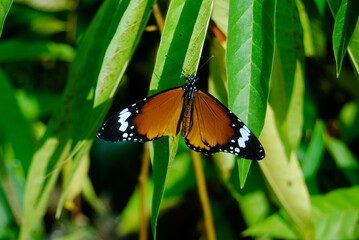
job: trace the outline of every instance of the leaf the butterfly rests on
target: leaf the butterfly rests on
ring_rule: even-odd
[[[137,141],[142,142],[155,140],[163,136],[171,136],[175,138],[182,128],[182,134],[188,147],[195,151],[210,154],[217,152],[226,152],[234,154],[243,158],[254,160],[262,160],[265,156],[264,149],[256,137],[243,122],[213,96],[209,94],[197,89],[196,84],[198,77],[191,75],[187,75],[185,86],[168,89],[137,102],[119,112],[113,116],[102,125],[97,134],[98,138],[108,141]]]

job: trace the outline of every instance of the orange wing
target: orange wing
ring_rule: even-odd
[[[237,117],[227,108],[215,98],[212,96],[199,90],[195,95],[192,113],[192,124],[188,134],[185,138],[187,145],[193,150],[206,153],[213,153],[221,151],[231,153],[247,159],[264,159],[264,151],[262,146],[255,136],[241,120]]]
[[[184,91],[182,87],[178,87],[163,91],[142,100],[119,112],[106,121],[99,130],[97,136],[103,140],[112,141],[125,141],[129,140],[136,141],[148,141],[156,139],[162,136],[171,136],[175,138],[180,130],[181,124],[179,123],[183,106],[183,97]]]

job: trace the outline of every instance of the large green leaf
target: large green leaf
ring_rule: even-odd
[[[22,211],[22,203],[24,191],[25,179],[34,150],[35,141],[31,127],[30,120],[26,118],[20,109],[15,96],[15,92],[6,74],[0,68],[0,112],[3,113],[0,119],[0,194],[1,198],[0,217],[0,238],[6,239],[11,236],[6,236],[6,232],[14,222],[21,225]]]
[[[134,1],[124,1],[108,0],[102,5],[82,40],[70,73],[70,79],[65,91],[62,105],[52,118],[38,150],[33,159],[28,177],[25,194],[24,219],[21,229],[20,238],[24,239],[28,237],[31,231],[38,223],[44,214],[51,194],[64,161],[74,155],[77,151],[81,150],[75,157],[73,166],[70,170],[67,184],[71,182],[72,177],[82,157],[89,149],[91,142],[85,138],[93,139],[96,129],[104,117],[113,97],[114,93],[134,50],[140,36],[141,30],[136,34],[125,27],[132,27],[136,29],[143,29],[148,18],[153,1],[147,2],[140,1],[139,5]],[[71,133],[77,136],[73,144],[71,140]],[[63,194],[66,194],[66,188]]]
[[[312,196],[313,214],[316,230],[316,239],[359,239],[359,229],[358,225],[359,215],[359,186],[348,188],[335,190],[325,195]]]
[[[117,87],[132,56],[149,17],[154,1],[149,1],[122,1],[117,9],[109,31],[108,30],[104,46],[108,46],[103,51],[103,62],[94,71],[98,78],[93,78],[88,72],[83,73],[86,80],[79,82],[76,91],[78,94],[73,103],[72,110],[73,121],[71,130],[73,142],[73,151],[79,148],[86,149],[86,151],[82,151],[75,155],[73,165],[72,165],[60,199],[57,211],[57,217],[60,213],[68,190],[71,186],[72,178],[83,159],[83,155],[89,151],[92,142],[87,139],[93,139],[97,130],[101,123],[114,97]],[[76,79],[78,71],[81,71],[81,67],[83,63],[79,60],[74,62],[74,71],[70,74],[70,78]],[[94,86],[96,86],[96,90],[94,92]],[[88,121],[83,121],[85,117]]]
[[[158,52],[153,76],[151,81],[150,92],[152,94],[165,89],[175,86],[183,85],[184,79],[180,78],[182,70],[179,66],[183,66],[183,70],[189,74],[194,73],[197,68],[202,50],[213,3],[212,0],[195,1],[173,0],[170,4]],[[178,143],[174,143],[172,138],[164,137],[153,143],[153,150],[152,157],[153,167],[154,189],[152,207],[152,226],[154,238],[156,238],[156,228],[159,211],[163,195],[170,164],[175,156]],[[171,58],[166,58],[167,54]]]
[[[35,144],[30,122],[22,113],[18,104],[13,87],[11,85],[9,80],[1,68],[0,71],[0,112],[5,113],[1,115],[0,122],[0,130],[1,134],[0,138],[0,142],[5,141],[9,141],[13,149],[15,157],[21,164],[22,170],[22,174],[26,175],[28,171],[31,161],[32,156],[34,152]]]
[[[304,57],[303,36],[299,15],[294,1],[290,2],[282,0],[278,0],[276,12],[276,48],[274,61],[274,65],[271,78],[271,88],[270,103],[274,111],[276,118],[276,122],[280,130],[283,141],[287,146],[287,152],[297,148],[301,137],[303,118],[304,75],[302,70]]]
[[[229,4],[228,38],[227,42],[226,63],[227,66],[229,107],[243,122],[247,124],[252,131],[258,136],[263,128],[266,111],[269,88],[269,81],[271,74],[272,65],[274,53],[274,24],[275,0],[247,0],[243,1],[231,0]],[[243,187],[250,165],[250,161],[239,159],[238,165],[240,168],[240,182]]]
[[[342,64],[342,62],[346,52],[358,20],[359,14],[359,1],[353,0],[343,0],[338,11],[336,15],[333,36],[333,46],[334,54],[336,61],[336,65],[337,77],[339,76]]]
[[[290,224],[280,213],[275,213],[263,221],[245,230],[243,233],[244,236],[250,236],[259,238],[262,236],[268,236],[275,239],[300,239],[300,236],[295,231]]]
[[[317,195],[311,198],[313,213],[313,221],[315,226],[316,234],[315,239],[358,239],[359,235],[358,227],[359,211],[359,189],[356,185],[355,187],[339,189],[330,192],[324,195]],[[280,211],[267,218],[267,219],[246,230],[243,235],[248,235],[260,237],[264,235],[274,238],[287,239],[300,239],[293,230],[294,230],[286,218],[283,218],[282,212]]]
[[[289,159],[286,152],[285,147],[279,136],[279,132],[276,126],[273,112],[269,106],[268,108],[265,125],[260,139],[264,146],[267,146],[266,151],[266,159],[258,162],[265,176],[267,181],[279,202],[293,222],[296,229],[302,237],[304,239],[314,239],[314,229],[311,216],[311,206],[308,191],[305,184],[304,178],[295,153],[293,150]]]
[[[0,3],[0,38],[2,33],[2,32],[5,20],[8,13],[12,4],[13,0],[1,0]]]

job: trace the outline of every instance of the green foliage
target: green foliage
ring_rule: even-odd
[[[220,152],[211,157],[202,156],[217,239],[244,237],[294,239],[359,239],[359,168],[357,147],[359,139],[359,5],[357,0],[298,0],[294,1],[274,0],[186,0],[159,1],[157,7],[154,0],[60,1],[43,2],[30,0],[13,3],[9,0],[0,2],[0,140],[0,239],[89,239],[121,237],[136,238],[142,222],[151,222],[152,234],[144,232],[150,238],[171,239],[174,233],[183,239],[206,238],[199,198],[196,193],[196,179],[189,150],[180,135],[175,139],[164,137],[150,144],[152,170],[144,188],[147,195],[141,195],[137,179],[144,149],[142,144],[128,143],[107,143],[96,139],[96,131],[107,117],[146,95],[149,87],[150,95],[171,87],[183,85],[182,71],[195,74],[199,66],[213,54],[213,59],[198,72],[201,86],[205,86],[208,68],[208,90],[242,119],[261,140],[267,157],[257,163]],[[141,214],[139,204],[144,204],[145,212]],[[161,20],[165,19],[162,33]]]

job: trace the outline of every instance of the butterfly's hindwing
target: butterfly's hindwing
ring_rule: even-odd
[[[237,116],[230,112],[232,119],[232,126],[235,132],[235,136],[225,145],[220,147],[219,151],[228,152],[234,154],[238,156],[246,159],[259,160],[264,158],[265,154],[262,146],[257,138],[251,131]]]
[[[208,154],[211,154],[217,152],[226,152],[231,153],[243,158],[256,160],[263,159],[265,155],[263,148],[259,141],[256,137],[242,121],[226,107],[210,94],[200,91],[196,93],[192,116],[192,127],[188,135],[185,139],[187,146],[196,151]]]

